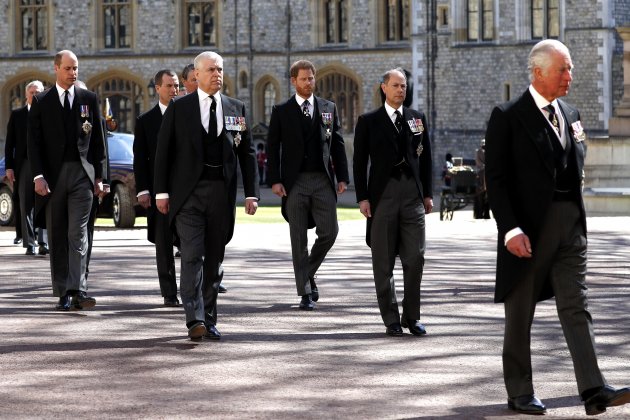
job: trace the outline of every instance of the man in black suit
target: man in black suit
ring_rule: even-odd
[[[534,46],[529,54],[530,87],[518,98],[493,109],[486,133],[486,180],[490,204],[498,226],[498,243],[495,302],[503,302],[505,307],[505,331],[503,353],[503,372],[508,395],[508,407],[517,412],[529,414],[544,414],[547,408],[534,396],[530,349],[531,327],[537,302],[555,296],[558,313],[572,358],[578,387],[588,415],[603,413],[606,408],[630,402],[630,388],[615,389],[607,385],[597,363],[591,316],[587,309],[586,258],[587,249],[585,212],[581,188],[584,176],[585,136],[578,111],[558,98],[567,95],[572,79],[572,62],[568,48],[558,40],[544,40]]]
[[[297,293],[302,298],[298,308],[311,311],[319,297],[315,275],[328,252],[332,248],[338,233],[336,206],[336,194],[343,194],[349,181],[344,141],[340,133],[340,125],[335,103],[313,96],[315,85],[315,67],[309,60],[299,60],[290,67],[291,82],[297,93],[284,103],[274,106],[272,111],[268,139],[268,182],[272,187],[272,192],[282,198],[282,213],[289,223],[293,263]],[[317,237],[309,255],[307,230],[315,224]]]
[[[36,219],[45,213],[46,224],[48,228],[53,294],[59,298],[57,310],[85,309],[95,306],[95,299],[87,295],[87,283],[85,275],[86,259],[88,244],[87,225],[94,195],[102,192],[102,167],[105,156],[103,133],[97,96],[92,92],[74,86],[78,73],[78,59],[72,51],[65,50],[55,54],[54,67],[56,75],[56,86],[35,96],[28,119],[28,157],[34,178],[36,196],[35,211]]]
[[[38,255],[47,255],[48,251],[46,229],[34,226],[33,220],[33,213],[35,194],[33,188],[33,178],[27,156],[27,120],[33,97],[44,90],[43,83],[37,79],[27,84],[25,89],[26,97],[26,106],[12,111],[7,128],[7,137],[5,147],[6,178],[14,185],[15,192],[14,196],[16,213],[15,224],[20,226],[20,236],[27,255],[36,255],[36,242],[39,246]]]
[[[403,68],[388,70],[383,76],[381,88],[385,95],[385,102],[382,107],[360,116],[355,129],[354,148],[354,175],[357,199],[361,212],[367,219],[366,243],[371,247],[374,278],[379,308],[388,335],[400,337],[403,333],[402,327],[408,328],[411,333],[418,336],[426,334],[425,328],[420,322],[420,285],[423,271],[425,246],[425,213],[430,213],[433,207],[432,196],[432,170],[431,147],[425,115],[403,106],[406,95],[407,82]],[[402,318],[399,314],[393,275],[396,255],[399,255],[403,268],[404,291]]]
[[[222,264],[226,245],[233,235],[237,184],[237,160],[240,164],[245,194],[245,211],[252,216],[257,210],[258,187],[255,154],[243,103],[220,93],[223,83],[223,58],[214,52],[203,52],[193,60],[199,90],[171,101],[165,113],[158,137],[154,183],[157,209],[164,214],[168,214],[170,223],[175,226],[181,242],[180,294],[185,311],[189,337],[194,340],[203,337],[218,339],[222,336],[216,327],[217,319],[216,303],[218,290],[223,275]]]
[[[177,74],[168,68],[157,72],[154,79],[158,102],[153,108],[137,118],[135,128],[133,149],[134,153],[134,171],[138,203],[147,210],[148,230],[148,240],[155,244],[158,276],[161,293],[163,297],[165,306],[174,307],[180,306],[177,293],[176,273],[173,252],[173,234],[168,221],[168,216],[161,213],[155,208],[154,190],[153,186],[155,157],[157,146],[158,133],[162,122],[162,117],[171,99],[177,97],[179,90],[179,83]]]

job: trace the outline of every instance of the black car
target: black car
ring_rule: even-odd
[[[135,185],[135,180],[133,172],[133,135],[124,133],[107,133],[109,160],[111,193],[104,197],[99,208],[99,217],[112,217],[116,227],[127,228],[134,226],[136,215],[145,215],[144,210],[137,203]],[[0,226],[13,224],[14,213],[13,215],[12,186],[5,178],[5,161],[3,157],[0,161]]]
[[[14,225],[14,204],[12,198],[13,185],[5,178],[5,158],[3,157],[0,161],[0,226]]]

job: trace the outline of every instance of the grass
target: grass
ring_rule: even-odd
[[[251,216],[245,214],[243,206],[237,206],[236,213],[236,224],[243,224],[266,223],[286,223],[281,214],[280,207],[278,206],[265,207],[263,206],[259,207],[255,215]],[[357,208],[337,208],[338,221],[363,220],[364,218]],[[96,222],[96,226],[101,227],[114,227],[113,219],[109,218],[99,218]],[[137,217],[135,223],[135,227],[146,227],[147,223],[146,217]]]

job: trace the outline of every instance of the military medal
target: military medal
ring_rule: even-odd
[[[238,132],[237,133],[234,137],[234,143],[236,147],[238,147],[241,141],[241,134],[242,133]]]
[[[322,113],[321,116],[323,125],[327,128],[325,133],[326,139],[330,139],[332,132],[331,128],[333,115],[332,113]]]
[[[92,128],[92,124],[88,121],[85,121],[82,125],[82,129],[83,131],[86,135],[89,134]]]
[[[580,121],[579,120],[571,124],[572,130],[573,130],[573,134],[576,139],[577,142],[583,142],[586,138],[586,136],[583,128]]]
[[[419,144],[416,150],[417,155],[419,156],[421,155],[423,151],[423,147],[422,144]]]
[[[417,119],[415,118],[407,121],[408,125],[409,125],[412,132],[416,135],[423,133],[424,129],[424,127],[421,119]]]
[[[88,118],[89,116],[89,106],[87,105],[80,105],[80,114],[81,118]]]

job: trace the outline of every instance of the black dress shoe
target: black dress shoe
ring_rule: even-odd
[[[206,333],[204,334],[204,338],[215,340],[219,340],[221,338],[221,334],[218,330],[215,325],[209,325],[208,324]]]
[[[532,394],[533,395],[525,395],[512,398],[508,398],[508,409],[524,414],[535,415],[542,415],[546,413],[546,408],[542,402],[536,397]]]
[[[33,246],[28,246],[26,249],[25,255],[36,255],[35,247]]]
[[[319,294],[317,286],[315,280],[315,278],[310,278],[311,293],[311,297],[314,302],[317,302],[319,299]]]
[[[13,242],[15,246],[16,245],[21,244],[22,242],[22,238],[18,237],[16,237]]]
[[[408,320],[403,318],[401,321],[401,324],[403,328],[408,328],[411,334],[412,334],[416,336],[421,336],[426,334],[426,330],[423,324],[416,320]]]
[[[191,340],[195,340],[200,339],[205,335],[207,331],[206,327],[204,323],[200,321],[197,321],[192,324],[188,329],[188,335]]]
[[[45,244],[40,244],[39,246],[38,255],[44,256],[49,254],[49,249],[47,245]]]
[[[301,301],[298,307],[302,310],[309,310],[309,311],[314,309],[314,303],[310,294],[307,294],[302,296]]]
[[[80,291],[73,295],[71,304],[73,309],[78,310],[93,308],[96,304],[96,300],[94,298],[87,296],[87,293],[83,291]]]
[[[180,302],[177,297],[178,296],[171,296],[169,297],[164,297],[164,306],[169,307],[177,307],[181,306]]]
[[[596,415],[605,412],[607,407],[617,406],[630,403],[630,388],[624,388],[616,389],[608,385],[602,387],[593,395],[588,398],[584,401],[586,413],[588,415]]]
[[[395,322],[386,327],[386,334],[390,336],[401,336],[403,335],[403,331],[400,323]]]
[[[227,288],[221,284],[219,284],[218,289],[218,293],[227,293]]]
[[[71,302],[72,296],[68,294],[65,295],[59,298],[58,304],[56,305],[55,309],[61,311],[69,311],[71,306]]]

